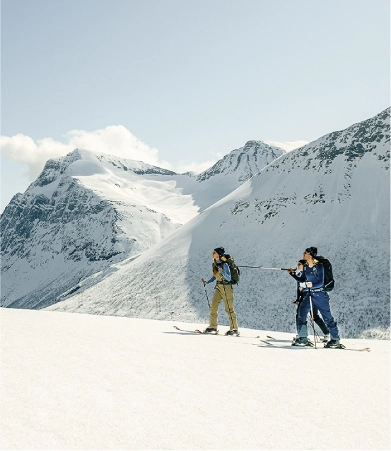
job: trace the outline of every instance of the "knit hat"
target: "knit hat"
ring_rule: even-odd
[[[317,247],[310,247],[306,249],[306,253],[307,252],[314,258],[316,257],[317,253]]]
[[[217,254],[221,257],[225,254],[225,249],[222,247],[217,247],[219,248],[215,248],[214,251],[218,253]]]

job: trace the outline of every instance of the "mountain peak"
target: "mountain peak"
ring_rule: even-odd
[[[197,181],[204,181],[215,176],[221,176],[232,175],[235,179],[241,183],[249,179],[277,158],[285,153],[283,149],[269,145],[262,141],[250,140],[243,147],[234,150],[225,156],[209,169],[199,174]]]

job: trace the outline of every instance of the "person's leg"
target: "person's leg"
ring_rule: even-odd
[[[218,308],[222,298],[222,297],[217,285],[213,297],[211,301],[210,313],[210,317],[209,328],[212,328],[217,329],[218,325]]]
[[[231,285],[223,285],[224,295],[225,306],[225,310],[228,316],[230,324],[230,330],[237,330],[238,328],[237,319],[236,314],[234,310],[234,302],[233,289]]]
[[[318,308],[314,305],[313,306],[313,319],[314,321],[319,327],[325,336],[329,334],[329,330],[328,328],[321,317],[319,316],[319,312]]]
[[[325,323],[329,330],[331,339],[334,340],[340,340],[337,324],[332,315],[329,302],[329,297],[327,292],[317,292],[312,294],[312,298],[313,304],[317,307],[323,318],[324,323]]]
[[[298,309],[297,316],[298,314],[298,332],[299,338],[307,338],[308,336],[307,321],[307,317],[308,313],[310,310],[310,304],[309,295],[306,295],[304,299],[300,302]]]

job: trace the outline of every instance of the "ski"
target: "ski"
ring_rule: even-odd
[[[203,334],[203,332],[201,332],[201,331],[197,329],[193,330],[185,330],[180,328],[176,326],[173,326],[177,331],[189,333],[194,334]]]
[[[176,326],[172,326],[178,331],[195,334],[211,335],[215,336],[217,335],[221,337],[226,336],[234,337],[251,338],[259,338],[258,336],[256,337],[241,336],[240,333],[237,335],[220,335],[218,330],[217,333],[206,333],[198,329],[192,330],[185,330],[180,328]]]
[[[273,344],[267,341],[260,339],[260,342],[270,346],[275,346]],[[258,338],[260,337],[255,337]]]
[[[194,334],[212,335],[219,335],[218,330],[217,333],[206,333],[198,329],[192,330],[188,330],[182,329],[176,326],[173,326],[177,331],[189,333]]]
[[[341,349],[353,351],[362,352],[366,351],[369,352],[371,351],[370,347],[358,348],[360,349],[352,348],[348,348],[343,345],[342,346],[344,347],[334,349]],[[277,339],[276,338],[269,336],[267,336],[267,338],[275,341],[287,341],[289,342],[291,340]],[[322,339],[320,342],[321,343],[325,343]],[[335,348],[331,348],[329,349],[333,349]],[[330,348],[325,348],[328,349]],[[317,343],[319,343],[318,341]]]
[[[194,334],[213,335],[223,336],[227,336],[227,335],[220,335],[218,331],[216,332],[218,333],[206,333],[198,329],[192,330],[188,330],[182,329],[176,326],[173,326],[177,331],[189,333]],[[261,339],[260,340],[260,336],[251,337],[249,336],[244,336],[239,334],[237,335],[228,335],[228,336],[237,337],[251,339],[258,339],[265,344],[271,346],[273,346],[273,344],[267,341]]]
[[[364,352],[365,351],[369,352],[371,351],[370,347],[366,347],[357,349],[355,348],[348,348],[343,345],[342,346],[344,347],[336,348],[327,348],[323,347],[326,349],[340,349],[350,351]]]

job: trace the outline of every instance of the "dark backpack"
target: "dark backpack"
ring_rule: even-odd
[[[323,265],[324,269],[324,285],[325,291],[332,291],[334,287],[335,282],[333,276],[332,266],[330,262],[326,257],[320,256],[316,256],[315,258]]]
[[[235,263],[233,257],[228,254],[224,254],[221,258],[221,261],[227,263],[229,267],[231,274],[231,281],[232,285],[238,284],[239,282],[240,274],[240,270],[236,264]]]

